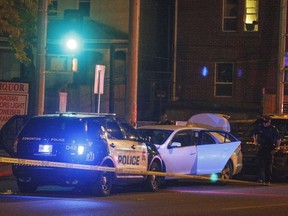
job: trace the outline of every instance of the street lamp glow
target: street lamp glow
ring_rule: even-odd
[[[77,49],[78,45],[77,41],[74,39],[68,39],[66,43],[67,48],[71,50],[73,50]]]

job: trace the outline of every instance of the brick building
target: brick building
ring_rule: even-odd
[[[236,118],[244,118],[258,115],[262,113],[274,113],[276,108],[277,78],[279,71],[280,4],[283,0],[141,0],[139,48],[137,116],[138,120],[157,120],[163,112],[167,112],[170,118],[177,120],[185,120],[193,114],[201,112],[211,112],[224,113]],[[116,112],[121,117],[125,116],[127,99],[127,83],[128,65],[127,61],[129,32],[129,0],[52,0],[52,9],[48,15],[48,25],[46,67],[46,83],[45,108],[46,112],[53,112],[58,110],[58,92],[68,85],[68,110],[79,111],[95,111],[95,98],[93,92],[94,69],[95,64],[106,64],[105,83],[105,93],[101,98],[101,112]],[[71,60],[73,56],[68,57],[56,51],[55,47],[60,47],[61,38],[52,38],[51,33],[51,25],[64,20],[66,10],[79,11],[84,13],[82,33],[89,32],[86,36],[83,57],[79,56],[79,71],[75,73],[71,72]],[[28,67],[30,77],[26,77],[20,64],[16,60],[12,61],[13,54],[4,38],[0,38],[0,77],[2,81],[18,80],[33,82],[35,71]],[[9,64],[3,64],[10,58]]]
[[[173,118],[183,117],[184,119],[194,113],[206,111],[211,112],[220,112],[228,114],[236,118],[244,118],[258,115],[264,112],[275,113],[275,95],[277,91],[277,73],[279,73],[278,65],[279,41],[280,0],[207,0],[177,0],[176,4],[177,12],[176,20],[177,27],[176,72],[174,101],[169,106],[168,111]]]

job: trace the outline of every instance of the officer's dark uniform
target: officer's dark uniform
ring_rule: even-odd
[[[259,166],[259,176],[258,180],[259,182],[263,182],[270,183],[272,174],[273,152],[275,148],[275,144],[280,140],[280,136],[278,131],[276,127],[271,125],[271,118],[269,117],[263,117],[263,119],[262,124],[259,124],[255,131],[256,139],[256,144],[258,144],[259,148],[258,154]]]

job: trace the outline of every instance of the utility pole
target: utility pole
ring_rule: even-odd
[[[138,76],[138,57],[139,39],[139,35],[140,13],[140,0],[130,0],[129,3],[129,38],[128,61],[128,65],[127,90],[127,103],[126,107],[127,107],[126,119],[135,126],[137,122],[137,110]]]
[[[277,86],[276,109],[276,113],[280,115],[283,114],[284,93],[284,83],[285,61],[285,57],[286,37],[287,37],[286,33],[287,13],[287,0],[281,0],[280,3],[280,10],[279,31],[279,40],[278,61],[278,65],[277,82]]]
[[[45,86],[45,71],[46,45],[47,23],[47,15],[48,1],[46,0],[38,0],[38,34],[37,41],[38,39],[37,52],[36,73],[36,114],[41,115],[44,113],[44,108]]]

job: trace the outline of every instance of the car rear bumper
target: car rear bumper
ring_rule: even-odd
[[[45,167],[33,166],[13,165],[12,168],[13,175],[17,178],[18,181],[27,182],[32,182],[38,186],[43,185],[54,185],[67,186],[71,186],[79,184],[91,183],[96,180],[99,172],[97,171],[83,170],[77,169],[57,168]]]

